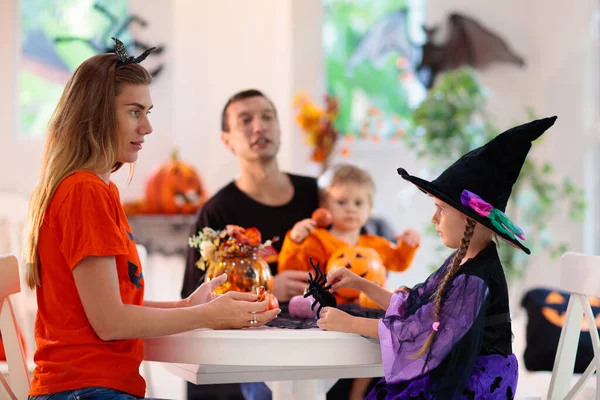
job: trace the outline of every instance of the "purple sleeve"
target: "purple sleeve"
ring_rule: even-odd
[[[402,293],[396,293],[393,297],[385,317],[379,323],[378,327],[385,377],[387,383],[397,383],[409,380],[428,372],[440,365],[451,349],[469,330],[481,310],[482,305],[489,292],[486,284],[481,278],[465,274],[456,276],[448,290],[440,311],[439,328],[436,339],[429,352],[416,359],[412,357],[421,349],[432,330],[433,318],[433,302],[424,303],[415,313],[404,317],[406,310],[403,303]]]
[[[405,302],[408,297],[408,293],[400,291],[399,292],[395,292],[392,296],[390,303],[386,312],[385,316],[388,317],[392,315],[403,316],[406,310],[406,306]]]

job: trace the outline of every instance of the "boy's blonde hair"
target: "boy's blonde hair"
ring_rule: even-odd
[[[375,184],[369,173],[365,170],[357,166],[346,163],[340,163],[329,168],[321,174],[317,181],[318,185],[320,202],[322,202],[325,198],[329,189],[337,185],[344,184],[355,184],[361,186],[368,187],[369,191],[369,200],[372,206],[375,192]]]

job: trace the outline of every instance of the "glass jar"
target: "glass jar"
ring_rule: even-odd
[[[206,274],[205,279],[206,283],[224,273],[227,274],[228,280],[213,291],[217,294],[222,294],[232,290],[240,292],[255,292],[259,286],[264,286],[266,292],[273,292],[273,278],[268,263],[258,256],[258,250],[239,253],[235,253],[217,252],[217,263],[211,263]]]

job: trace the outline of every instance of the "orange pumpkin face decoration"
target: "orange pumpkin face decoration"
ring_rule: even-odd
[[[563,327],[566,319],[566,311],[560,311],[554,308],[545,306],[541,310],[542,315],[551,323],[559,327]],[[567,303],[567,299],[557,292],[551,292],[546,296],[545,303],[548,305],[559,304],[563,304]],[[584,314],[581,327],[581,331],[589,331],[589,325],[587,319]],[[592,297],[589,297],[589,302],[592,307],[596,307],[600,306],[600,299]],[[600,313],[595,318],[595,323],[598,329],[600,327]]]
[[[171,160],[159,166],[152,174],[147,182],[146,189],[146,205],[149,213],[160,214],[192,214],[199,210],[206,200],[207,195],[200,179],[199,175],[192,165],[178,160],[177,151],[174,151]]]
[[[328,262],[326,272],[328,273],[338,268],[345,268],[350,270],[360,276],[383,287],[386,282],[386,270],[378,253],[374,250],[369,248],[348,246],[340,249],[333,253]],[[335,294],[339,303],[355,302],[359,298],[360,291],[353,289],[344,288],[336,291]]]

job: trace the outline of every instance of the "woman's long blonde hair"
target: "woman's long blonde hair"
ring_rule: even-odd
[[[23,261],[26,265],[25,282],[32,290],[41,283],[38,247],[39,234],[47,208],[57,188],[64,178],[76,171],[85,170],[96,173],[115,172],[124,165],[116,160],[118,141],[117,119],[115,108],[115,98],[119,93],[123,84],[149,85],[153,79],[147,70],[138,64],[127,64],[116,69],[117,58],[115,54],[100,54],[87,59],[76,69],[68,81],[50,120],[47,133],[39,181],[30,199],[24,238]]]

